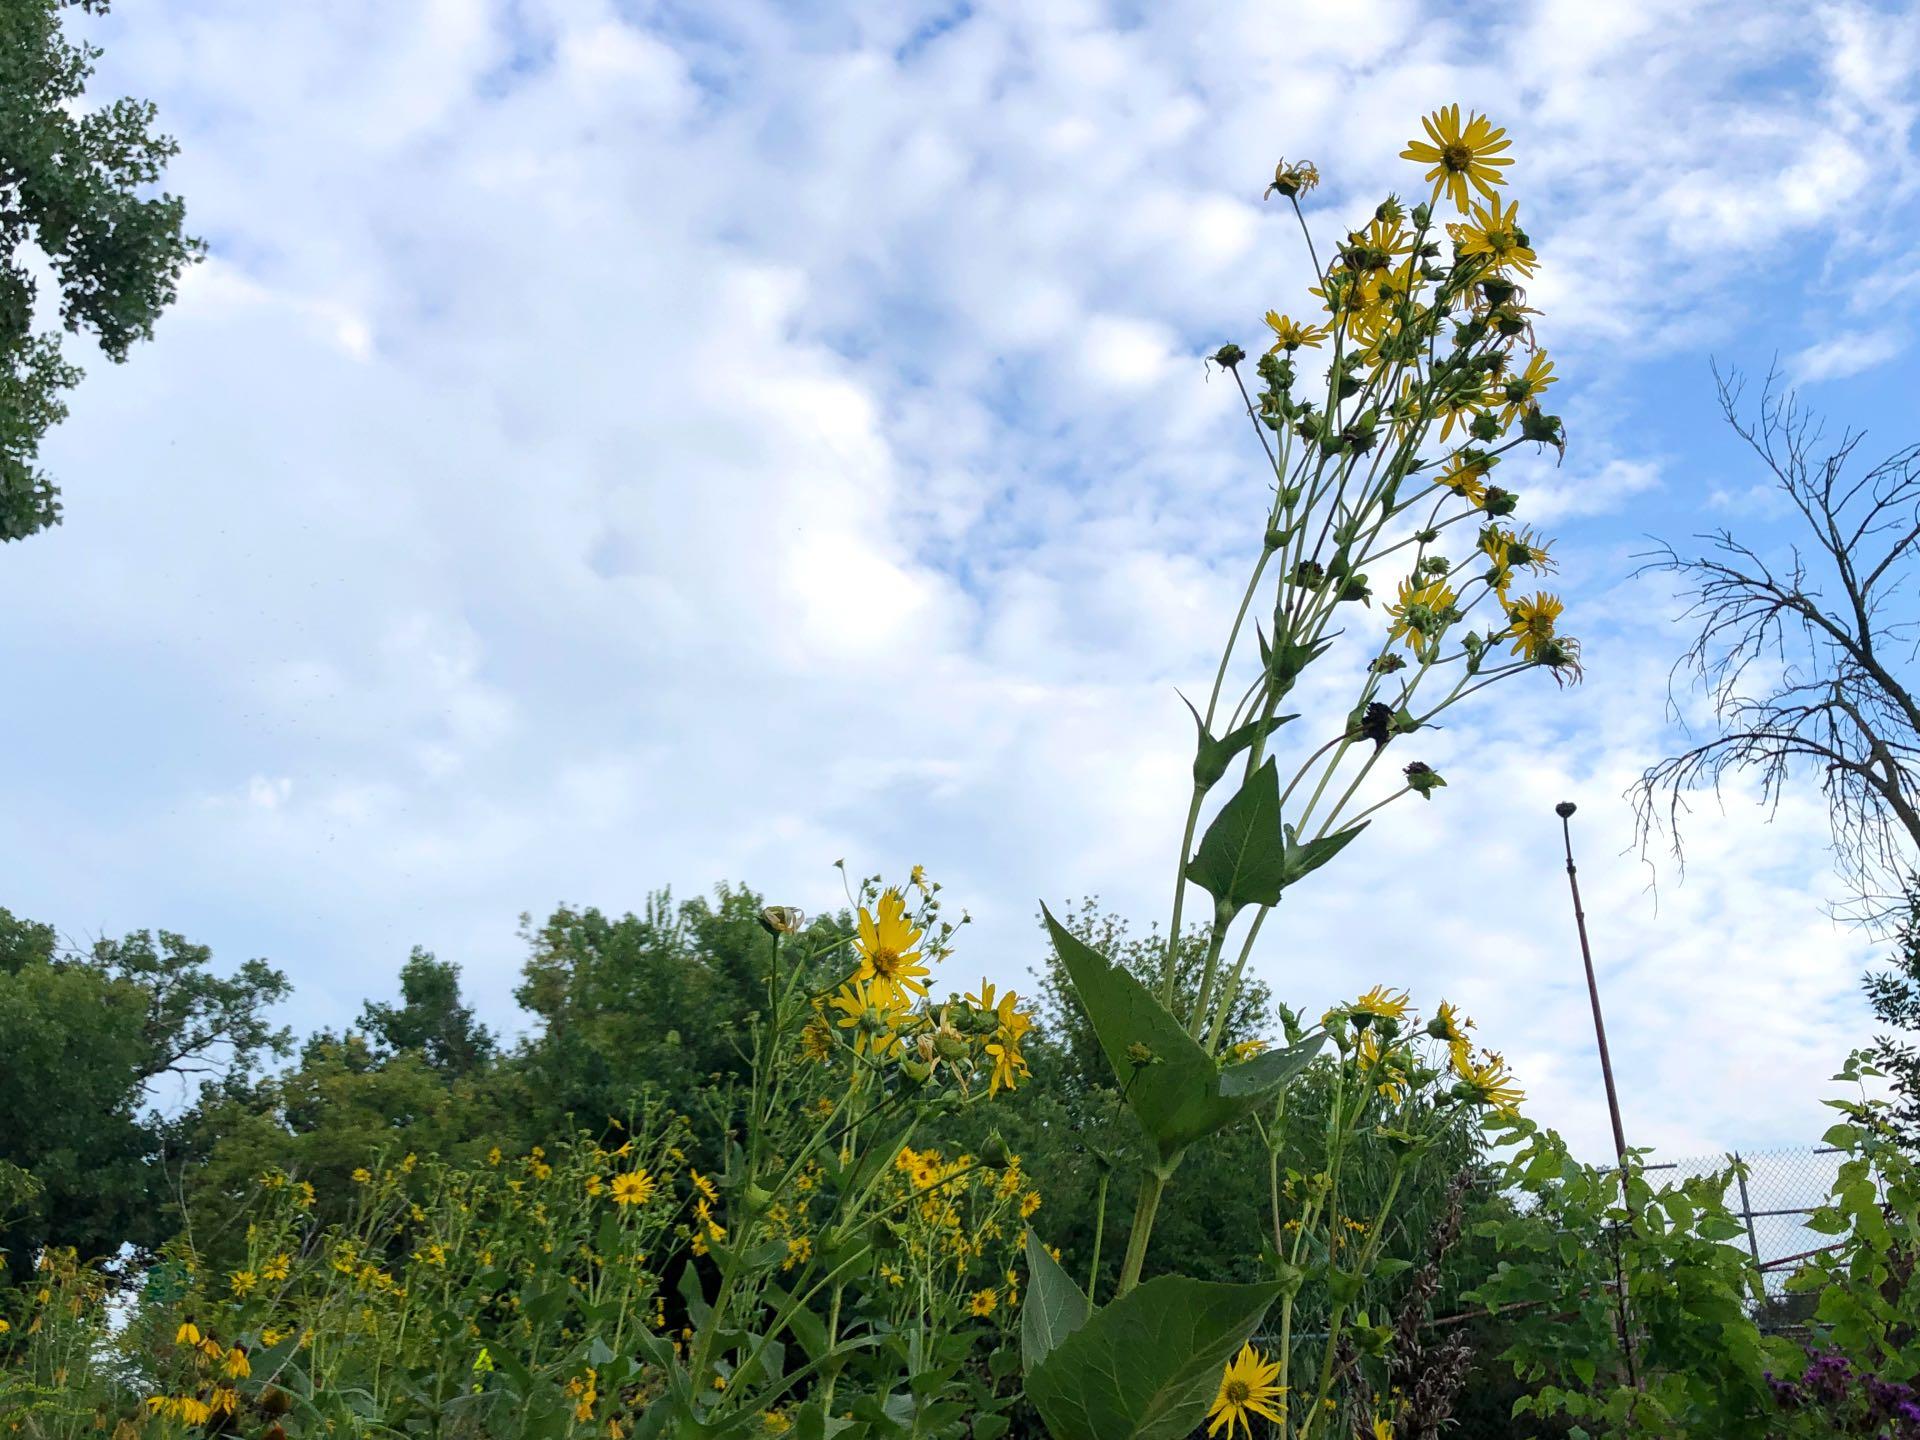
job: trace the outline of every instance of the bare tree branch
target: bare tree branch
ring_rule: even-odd
[[[1920,862],[1920,704],[1914,667],[1920,644],[1920,444],[1907,446],[1863,471],[1851,463],[1865,435],[1851,430],[1823,449],[1823,426],[1770,371],[1752,419],[1742,410],[1742,379],[1715,371],[1720,405],[1728,422],[1761,461],[1772,485],[1792,505],[1803,540],[1768,558],[1726,529],[1695,537],[1707,548],[1690,556],[1663,542],[1635,572],[1680,576],[1685,620],[1698,623],[1697,633],[1670,673],[1669,710],[1684,725],[1686,695],[1705,697],[1714,734],[1648,767],[1630,790],[1641,848],[1663,833],[1683,864],[1681,824],[1690,794],[1719,791],[1730,778],[1756,779],[1771,817],[1789,785],[1815,777],[1828,806],[1836,864],[1854,894],[1853,919],[1876,925],[1892,916]]]

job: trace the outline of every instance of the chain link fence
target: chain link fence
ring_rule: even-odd
[[[1726,1188],[1726,1202],[1746,1228],[1745,1242],[1766,1283],[1767,1300],[1757,1317],[1765,1329],[1792,1330],[1802,1325],[1817,1296],[1789,1294],[1785,1283],[1805,1258],[1833,1244],[1833,1238],[1807,1229],[1806,1218],[1829,1197],[1841,1161],[1842,1153],[1828,1146],[1729,1152],[1648,1165],[1649,1179],[1657,1183],[1662,1177],[1693,1177],[1723,1171],[1736,1161],[1747,1167],[1744,1176],[1737,1173]]]

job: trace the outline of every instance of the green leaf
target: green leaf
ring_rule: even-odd
[[[1024,1245],[1030,1278],[1021,1311],[1021,1358],[1024,1370],[1030,1374],[1062,1341],[1085,1324],[1092,1310],[1088,1298],[1029,1228]]]
[[[1181,698],[1195,720],[1197,736],[1192,772],[1196,788],[1207,791],[1222,777],[1233,757],[1298,716],[1293,714],[1258,718],[1240,726],[1217,739],[1210,734],[1197,709],[1182,694]]]
[[[1220,1072],[1219,1091],[1225,1099],[1256,1103],[1270,1096],[1304,1070],[1323,1046],[1327,1035],[1321,1030],[1290,1047],[1267,1051],[1225,1068]]]
[[[1364,830],[1372,822],[1364,821],[1358,825],[1302,844],[1294,843],[1292,829],[1288,828],[1281,882],[1282,887],[1293,884],[1329,861]]]
[[[1179,1440],[1200,1424],[1218,1388],[1222,1366],[1251,1335],[1281,1288],[1276,1284],[1234,1285],[1167,1276],[1148,1281],[1093,1315],[1086,1325],[1060,1343],[1027,1379],[1027,1396],[1043,1417],[1054,1440]]]
[[[1276,761],[1270,757],[1242,786],[1211,821],[1185,876],[1235,913],[1248,903],[1277,904],[1284,883],[1288,852],[1281,835],[1279,793]]]
[[[1067,931],[1043,905],[1043,914],[1060,957],[1129,1104],[1164,1163],[1172,1160],[1185,1145],[1216,1128],[1210,1099],[1218,1078],[1215,1064],[1168,1010],[1139,981]]]
[[[1188,1145],[1240,1118],[1300,1072],[1325,1040],[1323,1034],[1222,1070],[1142,983],[1067,931],[1042,904],[1052,940],[1128,1102],[1163,1165],[1171,1165]]]

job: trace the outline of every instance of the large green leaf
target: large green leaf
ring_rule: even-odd
[[[1218,1389],[1222,1366],[1253,1332],[1281,1288],[1278,1284],[1233,1285],[1168,1276],[1149,1281],[1094,1314],[1086,1325],[1060,1343],[1026,1380],[1027,1396],[1040,1413],[1055,1440],[1179,1440],[1201,1423]]]
[[[1030,1228],[1024,1244],[1030,1277],[1021,1309],[1021,1354],[1024,1371],[1032,1372],[1056,1346],[1085,1324],[1091,1312],[1090,1299],[1061,1267]]]
[[[1280,804],[1276,760],[1270,757],[1241,787],[1214,817],[1186,871],[1186,878],[1206,890],[1233,913],[1249,903],[1277,904],[1285,881],[1287,850],[1280,826]]]
[[[1306,1064],[1324,1036],[1222,1070],[1143,983],[1068,932],[1043,905],[1043,913],[1056,949],[1129,1103],[1162,1165],[1171,1165],[1189,1144],[1233,1122],[1270,1096]]]
[[[1043,906],[1043,912],[1057,950],[1126,1098],[1163,1163],[1170,1163],[1186,1145],[1217,1128],[1225,1119],[1216,1117],[1217,1066],[1177,1020],[1143,984],[1067,931]]]

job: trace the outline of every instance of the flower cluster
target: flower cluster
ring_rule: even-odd
[[[1817,1426],[1820,1435],[1877,1437],[1881,1440],[1920,1440],[1920,1395],[1911,1384],[1888,1381],[1857,1369],[1839,1350],[1808,1351],[1806,1366],[1797,1379],[1780,1378],[1769,1372],[1765,1377],[1779,1409]]]
[[[964,1093],[969,1093],[984,1079],[988,1096],[1016,1088],[1031,1073],[1020,1047],[1033,1022],[1012,990],[1002,993],[984,978],[977,992],[936,1003],[929,998],[930,971],[924,961],[945,958],[945,945],[927,946],[924,915],[913,914],[901,889],[881,889],[873,906],[860,905],[853,947],[859,966],[818,1009],[801,1033],[801,1048],[808,1057],[826,1063],[835,1053],[835,1029],[856,1058],[868,1064],[891,1060],[910,1083],[925,1084],[945,1072]],[[935,888],[915,866],[914,888],[928,901]]]

